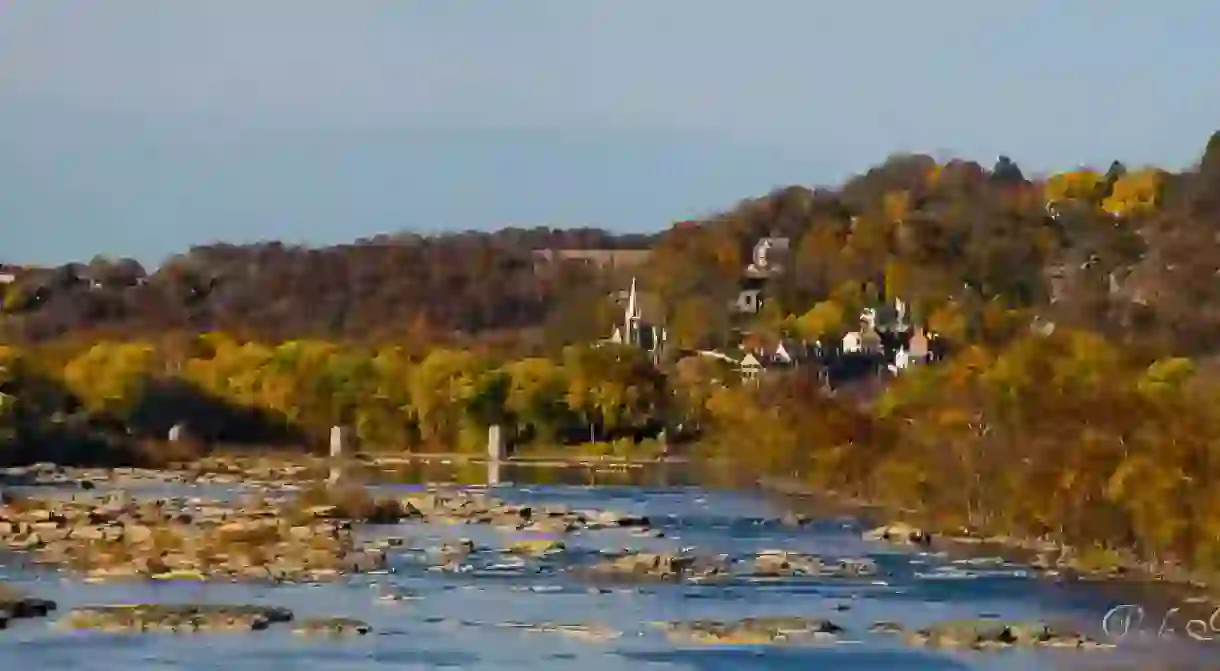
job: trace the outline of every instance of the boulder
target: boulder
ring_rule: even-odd
[[[272,623],[292,620],[292,612],[281,608],[247,605],[159,604],[138,604],[85,607],[74,609],[57,623],[62,628],[136,633],[153,632],[191,633],[238,632],[260,631],[268,628]]]
[[[671,640],[680,643],[731,645],[810,644],[833,642],[844,629],[828,620],[788,616],[769,617],[747,618],[733,622],[703,620],[668,623],[664,625]]]
[[[1096,641],[1078,632],[1057,628],[1041,622],[1007,622],[991,620],[956,620],[937,623],[929,627],[906,634],[906,640],[910,645],[941,648],[985,650],[1018,647],[1046,647],[1091,650],[1109,649],[1114,646]]]
[[[905,523],[894,523],[887,525],[881,526],[868,531],[863,534],[863,539],[870,541],[884,541],[894,543],[912,545],[927,545],[931,543],[932,536],[923,530]]]
[[[561,541],[553,539],[524,539],[513,542],[509,547],[507,553],[533,557],[540,557],[563,551],[566,545]]]
[[[53,601],[30,596],[19,590],[8,585],[0,583],[0,612],[6,615],[5,619],[15,619],[45,617],[48,613],[57,609],[57,604]]]
[[[294,634],[309,636],[340,636],[365,635],[371,633],[373,627],[362,621],[349,618],[314,618],[300,621],[293,629]]]

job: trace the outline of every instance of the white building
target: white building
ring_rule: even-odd
[[[842,343],[842,351],[845,353],[859,353],[862,349],[862,338],[859,332],[853,331],[844,335]]]
[[[648,351],[655,357],[659,355],[667,339],[667,333],[666,329],[645,321],[639,296],[637,292],[635,277],[633,277],[630,290],[627,296],[622,325],[616,326],[608,341],[614,343],[640,347]]]

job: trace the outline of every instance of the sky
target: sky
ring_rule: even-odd
[[[785,184],[833,185],[897,152],[915,151],[991,162],[1007,153],[1029,173],[1122,161],[1184,167],[1195,161],[1220,118],[1220,3],[1213,0],[1024,0],[1020,2],[861,0],[516,0],[217,0],[182,2],[159,0],[0,0],[0,262],[61,263],[100,254],[135,257],[150,266],[195,244],[273,239],[321,246],[394,231],[488,230],[505,226],[596,226],[618,231],[654,231],[682,219],[708,215]]]

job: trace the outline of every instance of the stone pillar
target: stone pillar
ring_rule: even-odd
[[[183,426],[181,423],[177,423],[170,428],[167,435],[168,442],[175,443],[179,442],[182,438]]]
[[[497,424],[489,427],[487,447],[489,460],[498,461],[503,460],[506,456],[502,435],[501,426]]]
[[[488,428],[487,455],[487,485],[494,485],[499,484],[501,479],[500,468],[502,460],[506,457],[504,444],[500,425],[493,425]]]
[[[337,425],[332,427],[330,434],[330,464],[329,481],[331,484],[335,484],[342,478],[342,466],[340,462],[344,458],[346,449],[346,432],[344,427]]]

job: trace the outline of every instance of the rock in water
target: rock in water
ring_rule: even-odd
[[[371,633],[373,627],[362,621],[349,618],[318,618],[303,620],[292,629],[295,634],[309,636],[345,636],[358,635],[362,636]]]
[[[901,544],[918,545],[927,545],[931,543],[932,536],[923,530],[905,523],[892,523],[868,531],[863,534],[863,539],[870,541],[884,541]]]

